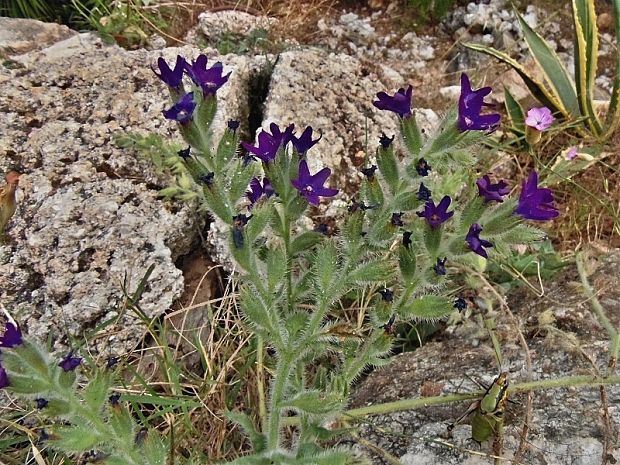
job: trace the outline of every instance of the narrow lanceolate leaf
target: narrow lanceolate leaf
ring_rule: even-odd
[[[521,15],[518,15],[518,19],[528,46],[535,60],[539,65],[556,98],[560,100],[563,106],[570,115],[574,118],[580,116],[579,104],[574,86],[566,70],[555,53],[541,36],[534,31],[527,23]]]
[[[522,108],[506,86],[504,88],[505,104],[507,112],[511,122],[513,128],[522,133],[526,132],[525,131],[525,116]]]
[[[416,157],[419,156],[420,150],[422,146],[422,136],[414,115],[413,116],[401,119],[401,133],[406,146],[412,156]]]
[[[337,252],[332,242],[327,242],[324,247],[318,249],[314,263],[316,284],[323,293],[328,290],[335,276],[337,265]]]
[[[620,57],[620,53],[617,53],[616,60],[616,66],[614,83],[609,108],[605,121],[606,131],[604,135],[605,138],[609,137],[616,129],[620,123]],[[620,50],[620,0],[613,0],[612,3],[615,31],[616,31],[616,50]]]
[[[594,6],[594,0],[573,0],[573,16],[575,31],[575,74],[576,86],[580,109],[582,114],[587,117],[587,123],[593,134],[601,134],[602,128],[597,115],[593,107],[593,93],[597,68],[598,42],[598,32],[596,24],[596,16]]]
[[[523,80],[525,84],[536,99],[545,106],[549,108],[553,113],[558,112],[562,113],[565,117],[569,117],[569,112],[564,106],[562,102],[551,92],[545,86],[545,85],[529,74],[526,68],[508,55],[493,48],[481,44],[471,43],[464,43],[465,47],[488,55],[497,58],[502,62],[512,67],[520,76]]]
[[[350,283],[369,283],[384,282],[390,279],[394,271],[393,266],[388,262],[384,260],[374,260],[361,264],[349,273],[348,278]]]
[[[309,250],[321,241],[326,237],[320,233],[313,231],[306,231],[298,236],[292,241],[289,253],[292,257],[302,252]]]
[[[341,409],[344,405],[339,395],[326,393],[316,390],[307,390],[296,394],[291,398],[283,401],[279,406],[281,408],[292,408],[300,411],[306,414],[315,415],[325,415]]]
[[[401,306],[399,313],[403,318],[427,320],[431,320],[443,318],[447,316],[454,311],[453,301],[446,297],[431,295],[427,295],[416,299]]]
[[[377,152],[376,158],[378,167],[385,180],[388,185],[390,191],[393,195],[397,190],[400,179],[398,166],[392,145],[386,149],[380,147]]]
[[[229,411],[224,415],[231,421],[238,424],[245,432],[250,440],[254,451],[258,453],[263,451],[266,443],[264,435],[257,431],[250,417],[246,413]]]
[[[55,436],[59,437],[50,441],[54,447],[66,452],[83,452],[92,449],[103,440],[93,429],[86,426],[73,426],[71,427],[63,427],[55,431]]]

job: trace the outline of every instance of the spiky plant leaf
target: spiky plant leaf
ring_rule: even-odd
[[[96,430],[86,425],[61,427],[54,431],[54,438],[49,441],[57,449],[67,452],[84,452],[94,448],[102,442],[104,438],[100,436]]]
[[[400,127],[403,140],[410,154],[414,157],[418,157],[423,144],[422,135],[416,121],[415,114],[414,114],[409,117],[400,119]]]
[[[349,273],[347,277],[348,280],[352,285],[364,283],[368,284],[373,283],[382,283],[390,280],[394,272],[394,268],[392,264],[387,261],[379,259],[380,260],[373,260],[360,264]]]
[[[573,0],[572,3],[575,34],[575,80],[581,114],[587,117],[586,123],[593,134],[601,134],[602,127],[593,105],[595,80],[596,76],[598,55],[598,34],[594,4],[594,0]]]
[[[397,191],[400,180],[399,168],[394,152],[393,146],[391,144],[386,150],[381,146],[378,148],[376,157],[377,165],[381,174],[386,182],[392,195]]]
[[[427,295],[425,296],[419,297],[409,302],[403,303],[398,310],[399,315],[404,319],[433,320],[444,318],[454,311],[453,302],[446,297],[433,295]]]
[[[266,443],[266,439],[264,435],[258,431],[256,429],[250,417],[246,414],[242,412],[230,411],[224,413],[229,420],[239,425],[250,439],[253,449],[256,453],[260,453],[265,449]]]

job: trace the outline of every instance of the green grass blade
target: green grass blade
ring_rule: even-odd
[[[543,72],[546,80],[556,98],[561,101],[563,106],[571,116],[575,118],[580,116],[579,104],[573,83],[571,81],[566,70],[553,50],[547,44],[544,39],[529,26],[520,14],[517,14],[527,45],[535,60]]]
[[[587,123],[593,134],[600,135],[602,131],[601,124],[593,107],[593,93],[597,68],[598,40],[598,32],[596,24],[596,15],[594,7],[594,0],[572,0],[575,34],[575,81],[581,114],[587,117]]]
[[[559,112],[568,117],[569,113],[560,100],[555,97],[542,83],[529,74],[525,67],[505,53],[484,45],[475,43],[463,43],[466,48],[486,54],[493,57],[510,66],[519,74],[530,91],[537,100],[545,106],[552,110],[553,113]]]
[[[616,35],[616,66],[614,82],[610,104],[605,123],[606,129],[604,137],[606,138],[614,132],[620,123],[620,107],[619,103],[620,97],[620,0],[612,0],[612,5],[614,17],[614,23]]]
[[[525,132],[525,116],[522,108],[506,86],[504,88],[505,106],[513,128],[523,133]]]

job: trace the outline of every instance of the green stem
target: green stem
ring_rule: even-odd
[[[292,294],[292,278],[290,258],[291,239],[290,220],[288,213],[289,204],[288,203],[282,213],[283,238],[285,251],[285,257],[287,264],[286,278],[287,294],[287,304],[290,313],[293,309]]]
[[[273,450],[277,449],[279,445],[279,433],[281,422],[281,408],[279,407],[289,378],[291,363],[288,354],[282,354],[277,363],[276,370],[273,380],[269,410],[268,433],[268,449]]]
[[[259,415],[261,423],[261,431],[265,432],[267,429],[267,423],[266,400],[264,388],[264,383],[265,379],[264,372],[264,343],[262,337],[257,335],[257,357],[256,361],[257,365],[257,383],[259,407]]]
[[[578,271],[583,288],[592,308],[600,323],[606,330],[610,339],[610,362],[617,360],[620,347],[620,337],[618,332],[611,321],[608,318],[593,289],[588,281],[582,256],[579,252],[575,258]]]
[[[341,416],[342,419],[360,418],[367,416],[391,413],[406,410],[414,410],[431,406],[476,399],[480,399],[485,393],[485,391],[478,391],[469,393],[455,394],[414,399],[407,399],[359,408],[346,411]],[[611,376],[603,378],[593,377],[595,376],[582,375],[584,376],[569,376],[557,378],[513,384],[508,389],[508,394],[538,390],[553,389],[570,387],[612,385],[620,384],[620,376]],[[286,425],[293,425],[297,423],[297,418],[291,418],[286,420]]]

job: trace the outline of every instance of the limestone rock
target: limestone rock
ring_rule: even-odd
[[[53,23],[44,23],[40,21],[29,19],[16,19],[4,17],[0,17],[0,56],[18,54],[24,53],[45,48],[52,44],[77,34],[66,26]]]
[[[381,131],[391,136],[397,132],[397,117],[392,113],[378,110],[372,104],[377,92],[384,91],[391,93],[397,90],[387,84],[382,84],[383,70],[368,67],[357,58],[342,54],[330,53],[320,49],[306,49],[302,51],[290,51],[282,54],[273,72],[269,93],[265,105],[263,126],[268,129],[268,123],[275,122],[281,125],[295,124],[299,132],[309,125],[315,130],[323,132],[323,138],[309,153],[308,162],[312,173],[325,166],[332,168],[331,186],[341,189],[340,197],[346,200],[355,196],[361,175],[359,169],[364,162],[366,137],[368,141],[368,151],[371,156],[375,152]],[[438,119],[434,112],[427,110],[417,110],[416,116],[421,127],[428,131],[437,124]]]
[[[123,310],[121,284],[126,273],[133,291],[150,264],[156,265],[141,303],[142,310],[150,317],[161,315],[182,292],[183,276],[174,264],[197,240],[206,218],[192,206],[158,200],[157,193],[167,182],[150,161],[142,158],[133,150],[120,148],[114,138],[126,131],[158,134],[182,142],[175,125],[162,117],[161,110],[170,105],[165,87],[149,69],[161,54],[172,63],[178,53],[190,59],[196,57],[200,51],[190,47],[152,52],[141,50],[133,52],[104,44],[93,34],[79,34],[42,49],[11,57],[10,65],[0,66],[0,82],[3,88],[0,99],[4,122],[0,129],[0,173],[14,167],[23,172],[18,209],[9,229],[12,245],[3,249],[0,264],[0,299],[12,312],[27,332],[43,339],[51,334],[57,347],[66,346],[69,335],[79,336],[110,318],[115,322],[96,341],[97,349],[118,354],[130,349],[142,338],[143,330],[134,317]],[[233,71],[230,81],[219,93],[220,103],[215,123],[215,134],[221,134],[228,119],[240,119],[247,129],[248,101],[248,84],[253,69],[262,65],[242,57],[229,57],[224,67]]]

